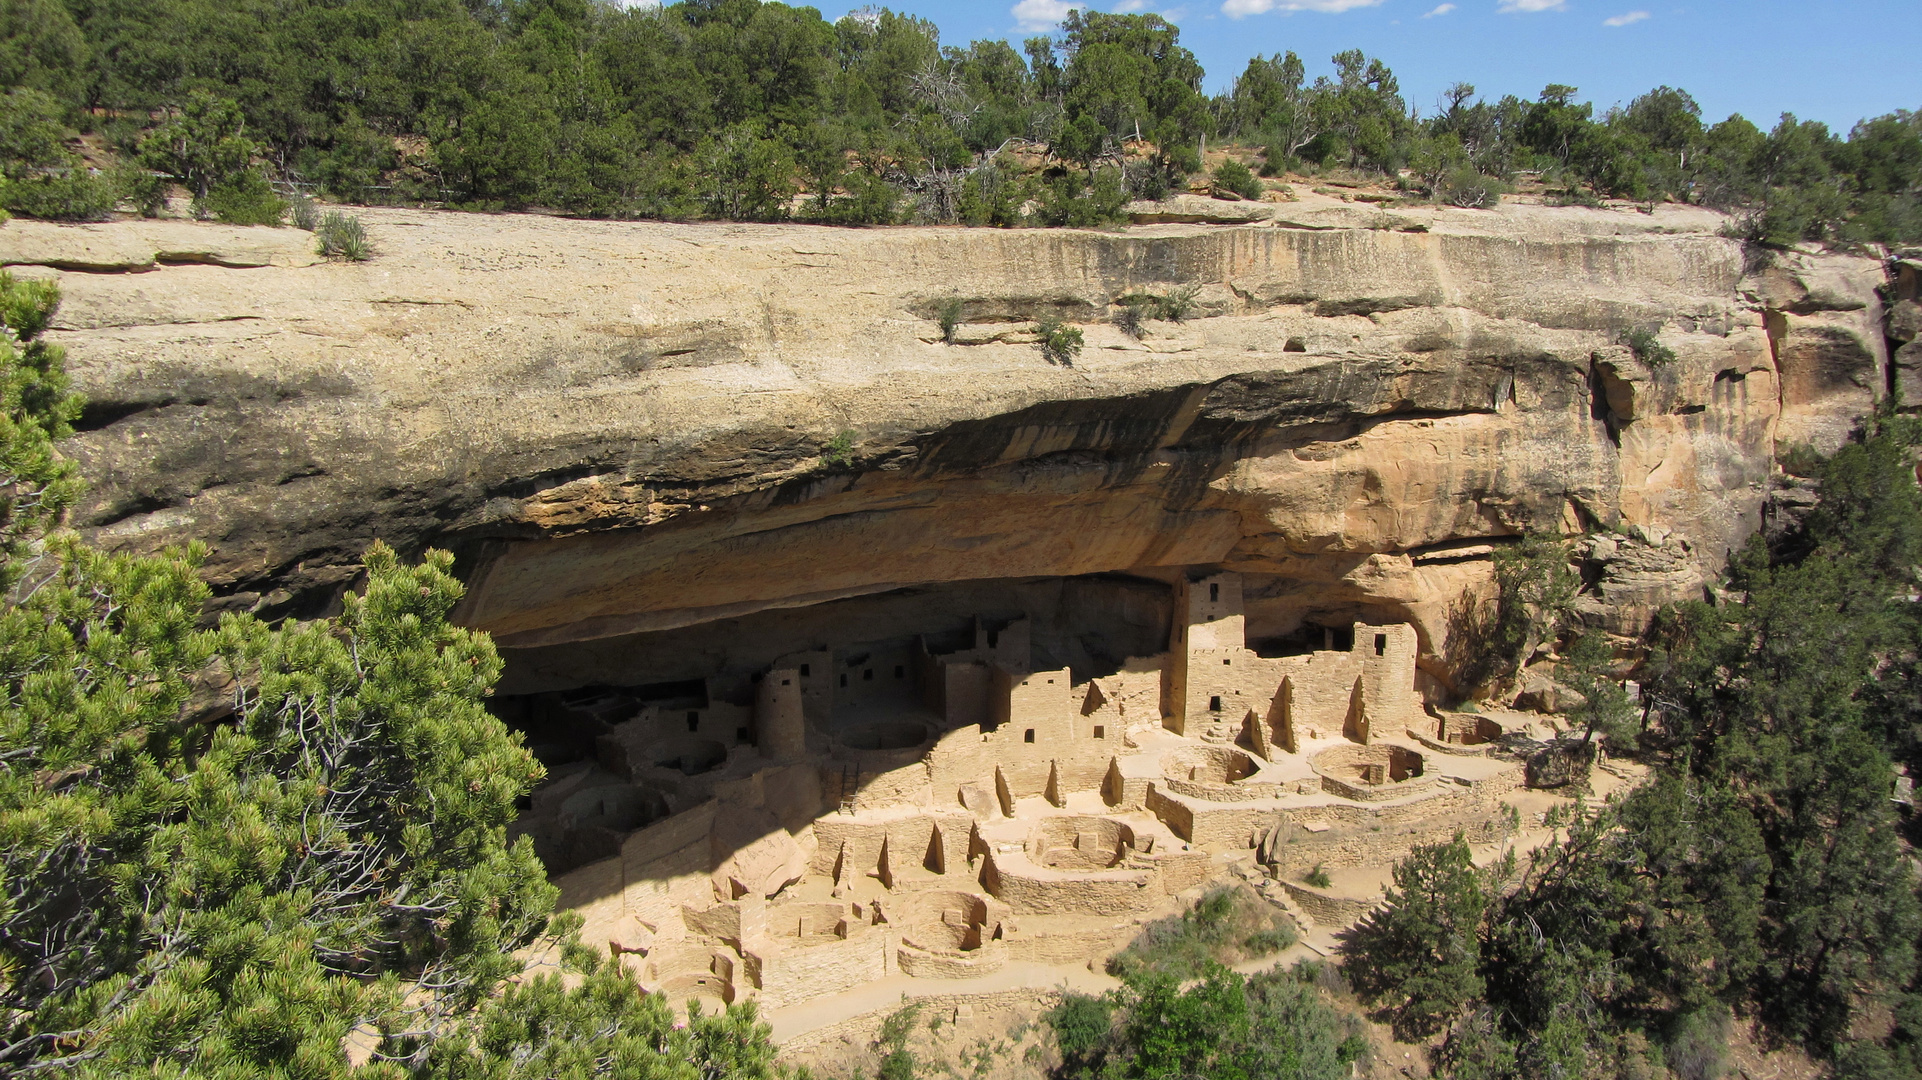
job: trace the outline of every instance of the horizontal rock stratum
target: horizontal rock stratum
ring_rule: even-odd
[[[1369,210],[1314,196],[1249,225],[1162,224],[1107,231],[616,223],[400,210],[362,211],[377,254],[362,264],[317,260],[306,232],[166,222],[62,226],[16,220],[0,229],[0,259],[22,274],[58,276],[65,298],[54,332],[90,405],[66,447],[93,485],[76,521],[104,545],[137,552],[199,538],[212,547],[206,570],[230,607],[314,611],[354,577],[366,543],[453,546],[471,583],[461,617],[510,648],[567,644],[934,582],[1222,567],[1248,575],[1250,620],[1283,629],[1317,613],[1412,621],[1437,654],[1452,604],[1484,578],[1492,545],[1526,531],[1633,531],[1600,563],[1607,622],[1628,629],[1661,602],[1692,593],[1758,521],[1780,444],[1836,445],[1889,383],[1879,264],[1870,259],[1796,252],[1753,261],[1707,211],[1545,208]],[[1112,322],[1119,296],[1198,286],[1192,315],[1130,336]],[[1049,364],[1032,342],[1031,321],[1047,313],[1083,328],[1086,345],[1070,366]],[[1619,342],[1630,329],[1656,329],[1675,360],[1651,368]],[[962,320],[946,342],[938,313],[958,298]]]

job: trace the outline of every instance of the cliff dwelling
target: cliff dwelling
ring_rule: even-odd
[[[1883,393],[1915,372],[1890,361],[1882,264],[1860,256],[1794,251],[1759,269],[1701,208],[1602,211],[1538,205],[1383,210],[1304,189],[1254,223],[1146,222],[1118,232],[607,223],[367,209],[381,257],[365,268],[317,263],[308,234],[167,221],[60,227],[16,219],[0,235],[11,265],[58,280],[65,300],[53,329],[90,404],[65,447],[92,482],[73,519],[91,543],[132,555],[203,541],[216,610],[301,618],[336,611],[376,537],[404,554],[447,549],[466,594],[449,619],[490,637],[505,663],[490,704],[547,769],[516,820],[594,946],[675,1004],[757,1002],[784,1046],[915,999],[1057,987],[1103,993],[1104,961],[1220,883],[1248,889],[1301,931],[1275,962],[1340,955],[1336,934],[1378,906],[1397,859],[1462,834],[1482,862],[1543,842],[1572,770],[1528,772],[1562,705],[1554,657],[1531,657],[1496,703],[1459,707],[1467,689],[1459,611],[1492,596],[1498,553],[1532,535],[1558,538],[1582,584],[1570,617],[1621,641],[1639,636],[1662,606],[1705,596],[1733,548],[1812,497],[1776,466],[1777,447],[1837,448]],[[1126,297],[1194,289],[1194,312],[1131,334],[1117,320]],[[1029,328],[1057,315],[1087,339],[1071,368],[1042,358]],[[1631,784],[1635,765],[1600,761],[1588,778],[1596,798]],[[1650,365],[1622,340],[1630,328],[1656,334],[1672,359]],[[1889,297],[1916,303],[1914,268]]]
[[[514,831],[531,835],[571,906],[589,918],[587,936],[640,956],[643,981],[676,999],[757,1000],[772,1010],[898,974],[925,981],[979,978],[1010,960],[1074,965],[1106,955],[1232,864],[1263,867],[1278,902],[1315,905],[1314,889],[1292,881],[1303,869],[1381,864],[1456,830],[1499,836],[1501,799],[1522,783],[1520,764],[1483,755],[1482,745],[1505,733],[1497,718],[1430,712],[1417,689],[1418,632],[1405,622],[1303,627],[1251,649],[1242,576],[1222,571],[1155,581],[1114,577],[930,590],[631,641],[517,657],[495,709],[523,730],[550,770]],[[955,616],[960,604],[997,602],[1035,610]],[[746,672],[743,661],[785,639],[790,648]],[[528,689],[567,676],[601,679],[570,689]],[[920,625],[923,630],[875,640],[870,630]],[[637,665],[631,681],[610,678],[624,662]]]

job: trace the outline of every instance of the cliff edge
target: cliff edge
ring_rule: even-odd
[[[1605,623],[1629,631],[1661,602],[1693,594],[1758,522],[1781,446],[1834,447],[1891,383],[1884,266],[1871,259],[1797,251],[1752,260],[1708,211],[1545,208],[1379,210],[1309,196],[1249,225],[1151,224],[1111,232],[620,223],[397,210],[363,212],[377,255],[358,265],[317,259],[309,233],[160,221],[67,226],[15,220],[0,229],[0,264],[59,279],[65,300],[54,330],[89,408],[66,448],[93,485],[76,521],[106,547],[143,551],[200,538],[213,548],[206,570],[226,605],[274,613],[318,610],[355,576],[365,543],[453,546],[471,583],[461,617],[510,649],[560,646],[933,583],[1221,566],[1248,578],[1250,620],[1275,631],[1349,613],[1416,624],[1427,656],[1440,653],[1451,606],[1486,579],[1492,546],[1528,530],[1626,533],[1594,549]],[[1122,329],[1120,297],[1195,289],[1187,318]],[[1051,364],[1033,344],[1032,321],[1049,314],[1082,328],[1086,346],[1067,364]],[[1654,331],[1673,359],[1622,344],[1635,329]]]

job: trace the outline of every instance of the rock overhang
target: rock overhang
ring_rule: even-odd
[[[0,231],[0,260],[59,276],[67,301],[54,331],[95,409],[69,446],[94,485],[81,522],[109,546],[138,551],[195,538],[213,545],[207,572],[234,608],[311,610],[351,580],[366,542],[454,546],[474,587],[461,616],[511,647],[608,637],[930,582],[1219,566],[1318,583],[1405,610],[1411,590],[1461,586],[1467,572],[1428,567],[1426,584],[1366,563],[1514,533],[1646,524],[1684,536],[1707,570],[1754,525],[1779,429],[1816,442],[1837,439],[1886,381],[1886,348],[1863,328],[1878,312],[1868,260],[1798,255],[1758,277],[1702,211],[1397,211],[1428,231],[1384,229],[1304,199],[1287,227],[1155,225],[1117,231],[816,228],[596,223],[536,217],[366,211],[378,257],[358,266],[276,258],[287,232],[162,223],[206,239],[143,238],[141,222],[71,228],[16,221]],[[62,271],[61,246],[101,245],[203,248],[204,259],[136,274]],[[1197,315],[1131,337],[1105,319],[1119,295],[1199,285]],[[1083,323],[1088,343],[1071,367],[1047,364],[1019,330],[1043,310]],[[1622,359],[1618,336],[1655,325],[1679,359],[1657,371]],[[927,309],[953,296],[996,333],[945,344]]]

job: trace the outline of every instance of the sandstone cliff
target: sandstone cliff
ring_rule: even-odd
[[[66,299],[54,333],[91,404],[67,449],[93,484],[78,521],[102,544],[133,551],[202,538],[224,604],[273,612],[314,610],[353,577],[366,542],[454,546],[472,583],[462,617],[511,648],[563,645],[930,583],[1222,566],[1248,575],[1251,634],[1354,615],[1415,622],[1432,656],[1460,593],[1484,580],[1491,546],[1526,529],[1628,532],[1594,551],[1601,619],[1628,630],[1665,600],[1692,594],[1758,521],[1779,444],[1835,445],[1892,380],[1884,266],[1871,259],[1792,252],[1756,265],[1707,212],[1556,209],[1374,211],[1310,197],[1251,225],[1156,224],[1114,232],[635,224],[407,211],[367,211],[377,257],[360,265],[315,259],[308,233],[160,221],[65,227],[17,220],[0,229],[0,263],[59,279]],[[1195,314],[1130,337],[1111,322],[1118,296],[1200,285]],[[1028,321],[1047,312],[1083,327],[1087,345],[1071,366],[1050,366],[1032,344]],[[1676,359],[1651,368],[1617,342],[1630,327],[1655,328]],[[935,320],[949,298],[965,301],[951,344]]]

